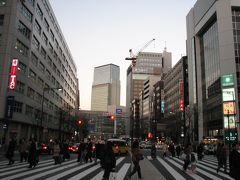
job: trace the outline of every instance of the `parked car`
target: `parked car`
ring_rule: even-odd
[[[75,153],[78,151],[78,147],[80,143],[76,143],[74,144],[69,146],[68,150],[70,151],[68,152]]]
[[[43,143],[41,145],[40,143],[39,152],[41,154],[50,154],[50,149],[48,145],[49,144]]]

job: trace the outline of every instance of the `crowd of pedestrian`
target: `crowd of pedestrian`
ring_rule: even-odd
[[[99,159],[101,166],[104,170],[103,180],[108,179],[110,174],[114,170],[116,166],[116,162],[115,155],[113,151],[113,144],[109,140],[105,145],[104,141],[100,141],[94,142],[90,138],[86,141],[81,140],[77,148],[77,161],[79,164],[84,163],[93,162],[93,158],[96,164]],[[184,146],[180,144],[176,145],[171,143],[169,144],[163,144],[162,149],[162,157],[176,157],[183,160],[183,171],[191,170],[194,174],[197,166],[197,161],[201,161],[204,157],[204,144],[202,143],[194,146],[190,143]],[[18,146],[16,141],[13,137],[12,139],[10,139],[6,153],[6,157],[9,161],[8,160],[8,165],[14,164],[14,152],[18,149],[20,157],[19,162],[29,162],[29,169],[38,165],[39,159],[39,145],[35,138],[31,138],[28,142],[25,138],[20,139]],[[222,143],[218,143],[215,154],[218,162],[218,165],[216,171],[218,173],[222,167],[224,172],[229,174],[233,179],[240,180],[239,172],[240,168],[240,149],[238,144],[233,144],[229,152],[228,146],[227,146]],[[60,164],[64,161],[70,159],[69,146],[69,141],[65,141],[61,143],[58,139],[51,142],[51,149],[53,156],[54,164]],[[133,170],[129,173],[128,178],[132,178],[130,177],[137,172],[139,180],[142,177],[140,164],[138,163],[143,159],[143,155],[139,147],[138,141],[134,141],[132,144],[131,150],[130,152],[133,165]],[[151,151],[152,158],[156,158],[157,152],[155,144],[153,144]],[[229,158],[229,172],[227,172],[227,161]]]

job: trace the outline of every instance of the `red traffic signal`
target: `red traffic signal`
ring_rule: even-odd
[[[110,119],[113,120],[115,120],[115,116],[113,115],[111,115]]]
[[[79,120],[76,122],[80,125],[83,123],[81,122],[83,121]]]
[[[150,131],[148,134],[148,138],[151,139],[153,138],[153,135]]]

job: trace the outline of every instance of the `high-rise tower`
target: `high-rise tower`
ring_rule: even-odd
[[[91,110],[96,111],[107,111],[108,106],[111,105],[115,105],[119,106],[120,104],[120,70],[119,66],[112,64],[106,64],[108,65],[104,65],[96,67],[95,66],[94,73],[94,78],[92,86],[91,106]]]

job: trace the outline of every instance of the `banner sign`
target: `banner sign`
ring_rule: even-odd
[[[14,90],[16,86],[16,78],[18,67],[18,59],[13,59],[12,62],[10,74],[9,83],[9,88],[10,90]]]

